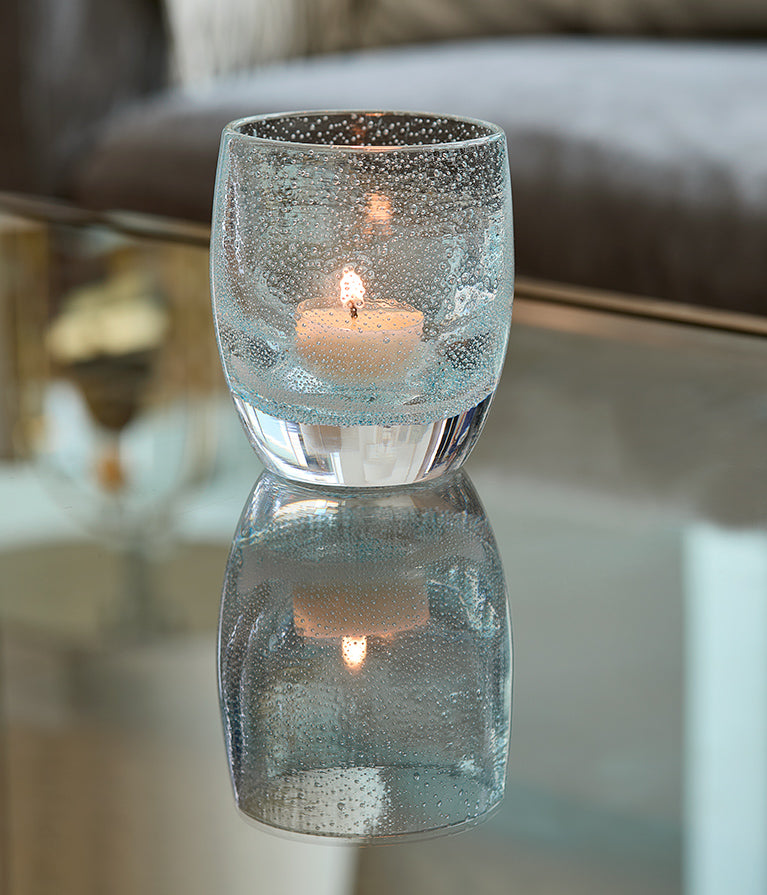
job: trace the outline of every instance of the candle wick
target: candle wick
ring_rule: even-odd
[[[353,304],[351,304],[350,309],[351,318],[355,320],[358,316],[357,307]]]

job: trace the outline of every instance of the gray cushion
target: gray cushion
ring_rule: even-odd
[[[84,163],[75,189],[78,199],[95,208],[126,208],[202,220],[209,219],[217,146],[221,127],[230,119],[251,113],[314,108],[401,108],[460,113],[491,120],[505,127],[510,143],[519,273],[570,283],[614,289],[676,301],[767,313],[767,101],[767,55],[764,44],[739,45],[584,38],[512,38],[405,48],[303,60],[269,68],[195,95],[170,94],[115,119]]]
[[[408,42],[459,39],[491,35],[534,33],[544,34],[567,33],[670,36],[684,37],[701,36],[747,35],[763,37],[767,34],[767,4],[762,0],[368,0],[350,11],[357,17],[356,27],[360,46],[379,46]]]
[[[54,190],[74,158],[84,150],[99,122],[108,112],[156,89],[164,82],[165,54],[162,15],[157,0],[23,0],[0,0],[0,190],[47,192]]]

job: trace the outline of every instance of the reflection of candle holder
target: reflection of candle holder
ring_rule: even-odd
[[[509,620],[503,571],[492,533],[469,480],[462,474],[444,478],[434,485],[387,492],[326,492],[284,483],[266,473],[258,482],[245,509],[232,548],[223,592],[219,644],[221,702],[232,777],[238,806],[245,815],[267,825],[301,833],[355,840],[420,834],[469,824],[486,815],[502,798],[509,738],[511,682]]]
[[[267,467],[297,481],[362,487],[404,484],[431,478],[460,465],[475,442],[500,375],[510,323],[513,273],[510,190],[505,137],[496,126],[468,119],[408,113],[336,112],[265,116],[237,121],[224,130],[216,192],[211,250],[214,306],[221,357],[235,403],[253,446]]]

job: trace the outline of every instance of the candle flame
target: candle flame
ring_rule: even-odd
[[[361,278],[353,269],[346,269],[341,277],[340,284],[340,291],[341,301],[345,308],[351,310],[363,307],[364,303],[365,288]]]
[[[341,652],[344,663],[350,671],[356,671],[360,669],[364,663],[367,651],[367,640],[366,636],[354,637],[356,636],[343,636],[341,639]]]

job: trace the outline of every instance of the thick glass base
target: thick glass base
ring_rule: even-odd
[[[481,779],[471,772],[469,761],[466,768],[456,767],[450,770],[437,770],[432,767],[349,767],[314,769],[273,777],[252,790],[239,793],[238,807],[246,818],[266,827],[294,834],[366,843],[429,838],[479,823],[491,815],[503,797],[503,780]]]
[[[257,454],[268,469],[291,480],[328,486],[367,487],[388,487],[410,484],[434,478],[462,465],[479,437],[493,395],[458,415],[426,424],[341,426],[308,424],[280,420],[258,409],[235,394],[234,401],[247,434]]]

